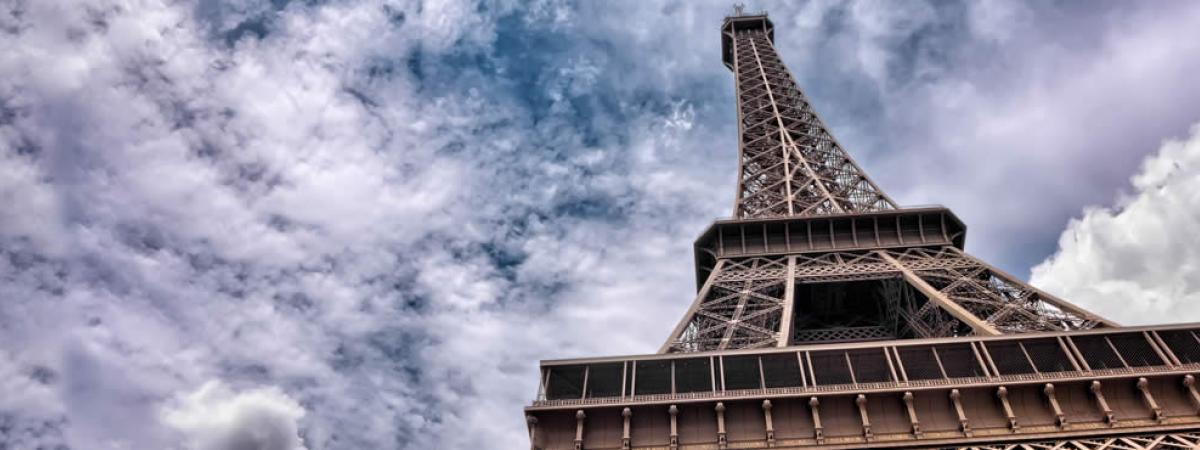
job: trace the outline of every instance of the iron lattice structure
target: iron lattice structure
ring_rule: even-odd
[[[740,142],[739,181],[734,217],[747,218],[863,212],[897,208],[896,204],[872,182],[828,131],[779,58],[765,28],[732,30],[732,69],[736,76]]]
[[[904,337],[941,337],[971,334],[995,335],[1005,333],[1082,330],[1112,323],[1037,289],[953,247],[896,249],[718,260],[716,267],[674,335],[663,347],[663,352],[683,352],[785,346],[792,342],[844,341]],[[794,317],[789,307],[796,301],[794,286],[860,280],[903,280],[926,297],[917,301],[908,286],[882,283],[882,289],[892,288],[878,296],[885,301],[883,318],[858,317],[844,323],[830,324],[814,323],[812,328],[802,328],[803,320],[794,320],[795,331],[789,333],[788,318]]]
[[[1110,437],[1087,439],[1077,439],[1014,444],[985,445],[968,447],[951,447],[947,449],[976,450],[1179,450],[1200,448],[1200,434],[1194,433],[1169,433],[1154,435],[1122,437]]]
[[[723,62],[735,75],[739,129],[738,185],[732,219],[716,221],[696,240],[697,296],[656,355],[543,361],[538,398],[526,411],[532,449],[653,449],[812,448],[1143,449],[1200,448],[1200,389],[1200,324],[1126,328],[1038,289],[963,251],[966,227],[945,207],[901,208],[883,192],[832,136],[774,49],[774,26],[766,16],[737,14],[722,23]]]
[[[660,351],[679,352],[784,346],[797,342],[955,336],[969,333],[990,335],[1016,332],[1076,330],[1114,324],[1015,279],[950,245],[934,248],[914,248],[901,245],[900,249],[848,253],[784,254],[771,258],[720,258],[689,311]],[[895,203],[871,180],[829,132],[776,53],[773,42],[773,29],[765,17],[732,18],[723,30],[726,66],[736,74],[739,126],[739,182],[734,217],[748,223],[763,218],[854,215],[898,209]],[[906,292],[900,288],[885,294],[886,312],[866,311],[870,317],[848,317],[838,323],[794,319],[795,284],[881,278],[904,278],[928,299],[899,301]],[[813,270],[823,275],[810,277]]]

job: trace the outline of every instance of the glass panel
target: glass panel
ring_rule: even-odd
[[[1020,346],[1017,342],[987,342],[985,345],[992,360],[1001,375],[1012,375],[1033,373],[1034,369],[1030,364]]]
[[[751,389],[761,389],[761,381],[757,356],[731,356],[724,358],[725,390]]]
[[[892,381],[890,370],[886,357],[881,348],[876,349],[854,350],[848,352],[855,375],[855,380],[859,383],[883,382]]]
[[[1180,361],[1185,364],[1192,363],[1200,363],[1200,343],[1193,334],[1194,332],[1190,330],[1170,330],[1156,332]]]
[[[766,386],[770,388],[783,387],[795,387],[801,385],[800,370],[799,362],[795,353],[763,355],[762,360],[763,369]]]
[[[637,361],[635,395],[667,394],[671,392],[671,366],[670,361]]]
[[[623,363],[607,363],[590,365],[588,370],[587,397],[615,397],[620,395],[621,391],[622,373]]]
[[[942,363],[948,377],[952,378],[971,377],[978,377],[984,375],[976,357],[969,344],[952,344],[935,346],[935,349]]]
[[[841,351],[827,351],[825,352],[814,352],[810,354],[812,363],[813,375],[818,385],[850,384],[852,381],[846,361],[845,353]]]
[[[1163,361],[1154,350],[1149,343],[1141,333],[1127,333],[1109,336],[1109,340],[1117,350],[1126,363],[1134,367],[1159,365],[1163,365]]]
[[[1084,360],[1091,369],[1096,370],[1119,368],[1123,368],[1124,366],[1116,354],[1112,350],[1103,336],[1071,336],[1070,339],[1082,355]]]
[[[901,347],[899,350],[900,357],[906,374],[909,380],[922,380],[943,379],[943,375],[934,356],[932,347]]]
[[[676,392],[678,393],[712,391],[711,373],[710,362],[708,358],[676,359],[675,364]]]
[[[1057,340],[1052,339],[1037,339],[1021,342],[1039,372],[1046,373],[1075,371],[1068,357]]]
[[[575,366],[554,366],[549,368],[550,372],[549,383],[547,387],[547,398],[551,400],[562,399],[576,399],[581,398],[582,394],[583,380],[585,366],[581,365]]]

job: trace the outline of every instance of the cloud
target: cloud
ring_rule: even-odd
[[[179,397],[164,409],[161,419],[165,424],[186,436],[186,448],[197,450],[307,450],[297,434],[297,420],[304,416],[305,411],[298,403],[274,387],[254,389],[236,392],[216,380],[200,386],[196,391]]]
[[[1200,230],[1196,213],[1200,208],[1200,124],[1193,126],[1187,139],[1166,141],[1155,153],[1144,160],[1138,172],[1131,179],[1134,192],[1122,197],[1113,206],[1085,208],[1082,216],[1071,221],[1060,237],[1055,255],[1033,268],[1032,283],[1126,325],[1185,322],[1200,320],[1200,311],[1195,306],[1200,299],[1200,244],[1195,237]]]
[[[89,3],[50,0],[9,2],[0,7],[0,89],[0,202],[0,310],[0,447],[175,448],[198,445],[183,428],[218,425],[196,420],[163,421],[163,413],[231,409],[273,423],[309,448],[518,448],[527,444],[520,408],[534,396],[537,359],[652,352],[662,341],[694,293],[689,242],[714,217],[729,215],[734,185],[736,130],[730,75],[720,64],[716,28],[729,4],[537,1],[531,4],[393,1],[303,2],[205,1],[196,6],[161,1]],[[995,169],[1048,181],[1070,164],[1104,159],[1072,151],[1044,168],[1018,164],[1054,150],[1040,147],[1008,152],[1047,104],[1067,104],[1098,90],[1129,107],[1101,111],[1133,128],[1177,121],[1192,105],[1150,109],[1101,70],[1108,59],[1163,92],[1192,86],[1177,76],[1192,58],[1145,58],[1135,48],[1170,37],[1159,25],[1189,25],[1188,4],[1173,16],[1119,11],[1137,25],[1111,24],[1086,14],[1069,32],[1097,39],[1067,50],[1028,51],[1064,22],[1029,5],[870,8],[870,4],[811,3],[773,6],[780,51],[838,137],[890,192],[913,203],[946,200],[958,208],[997,190]],[[1015,192],[1005,208],[970,208],[973,242],[999,242],[1025,225],[1006,216],[1028,198]],[[1039,198],[1030,211],[1079,211],[1075,196]],[[1081,75],[1063,69],[1086,66],[1090,89],[1062,90]],[[1120,149],[1088,135],[1082,144],[1110,157]],[[1188,54],[1189,43],[1176,42],[1165,54]],[[1075,136],[1066,122],[1046,136]],[[998,104],[1010,122],[997,121],[987,108]],[[913,177],[930,166],[949,177]],[[1020,77],[1030,65],[1046,72]],[[1137,135],[1159,137],[1153,126]]]
[[[268,14],[272,24],[262,35],[244,36],[229,46],[188,9],[151,1],[130,9],[116,2],[80,8],[65,2],[9,3],[3,64],[0,195],[21,209],[5,209],[0,226],[0,322],[9,370],[20,378],[2,386],[0,444],[17,447],[89,446],[96,441],[117,448],[163,448],[172,445],[164,427],[147,424],[160,404],[209,380],[271,385],[322,410],[305,418],[306,441],[327,449],[335,439],[357,448],[387,447],[428,422],[403,423],[425,407],[412,399],[415,342],[405,336],[423,336],[422,323],[406,297],[421,261],[408,256],[463,210],[455,208],[472,167],[436,155],[477,122],[455,125],[455,114],[483,117],[446,97],[438,115],[421,112],[437,102],[417,103],[408,79],[366,76],[378,56],[394,50],[403,55],[420,44],[407,36],[420,30],[399,27],[373,3],[345,4],[253,12],[250,16]],[[474,39],[473,30],[439,27],[438,39]],[[353,417],[359,409],[386,411],[374,422]],[[408,10],[410,20],[437,24],[439,20]],[[455,11],[433,8],[426,13],[444,15]],[[436,244],[429,255],[447,251]]]
[[[0,213],[0,331],[3,337],[0,394],[0,444],[16,447],[88,446],[98,442],[115,449],[235,445],[243,419],[211,424],[197,419],[204,411],[229,409],[250,421],[291,422],[307,448],[476,448],[524,440],[519,409],[536,387],[536,359],[561,351],[593,352],[602,344],[584,339],[612,330],[590,316],[628,323],[634,305],[657,314],[674,308],[673,287],[688,289],[687,241],[665,237],[692,233],[712,214],[686,201],[711,188],[701,175],[719,172],[694,156],[711,132],[688,133],[694,118],[690,101],[658,94],[642,95],[640,105],[612,104],[602,92],[622,83],[600,74],[618,63],[604,58],[558,58],[572,48],[537,56],[546,69],[524,74],[490,72],[486,66],[515,67],[518,61],[490,54],[506,6],[482,16],[474,5],[409,6],[369,2],[301,5],[207,4],[195,11],[152,1],[131,9],[115,3],[79,9],[62,2],[20,3],[5,13],[8,48],[0,67],[1,197],[20,207]],[[267,395],[253,390],[234,393],[220,386],[265,386],[305,407],[303,416],[250,400]],[[602,346],[629,353],[666,333],[643,326]],[[641,280],[624,278],[648,256],[668,264],[639,269]],[[530,110],[527,92],[544,92],[549,104]],[[528,32],[556,36],[557,19]],[[637,235],[647,247],[613,247]],[[549,4],[540,11],[566,21],[563,11]],[[644,316],[631,320],[647,325],[658,321]]]

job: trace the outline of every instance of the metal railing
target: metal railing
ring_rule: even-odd
[[[605,405],[712,400],[751,397],[789,396],[857,392],[944,388],[965,385],[992,385],[1055,382],[1083,378],[1094,379],[1124,377],[1136,374],[1158,374],[1200,371],[1200,361],[1193,360],[1194,345],[1200,347],[1200,324],[1186,324],[1149,327],[1114,328],[1076,332],[1038,333],[1005,336],[899,340],[805,346],[763,350],[636,356],[595,360],[543,361],[541,389],[533,407]],[[1082,338],[1105,344],[1121,361],[1120,367],[1091,368],[1075,341]],[[953,355],[956,372],[966,369],[980,376],[950,377],[940,354]],[[936,363],[939,379],[909,379],[906,373],[912,370],[927,370],[930,363]],[[1024,359],[1029,365],[997,365],[992,353],[1004,348],[1004,357]],[[696,379],[709,388],[693,392],[679,392],[677,380],[689,377],[694,388]],[[886,382],[854,382],[854,376],[869,372],[878,375],[880,369],[886,373]],[[1035,361],[1054,361],[1056,357],[1067,363],[1056,366],[1067,370],[1040,371]],[[603,384],[620,395],[590,395],[589,384],[593,387]],[[933,355],[925,361],[903,361],[900,349],[919,351],[906,353],[910,359],[918,355]],[[590,367],[608,365],[605,379],[596,374],[589,379]],[[833,374],[842,377],[849,373],[852,383],[822,382]],[[731,372],[726,366],[727,358],[736,358],[739,371]],[[856,368],[853,356],[877,352],[879,358],[859,358]],[[726,389],[730,384],[759,386],[752,389]],[[758,373],[745,370],[748,359]],[[1170,332],[1172,339],[1161,339],[1160,332]],[[787,364],[778,364],[782,357],[795,359]],[[620,363],[620,378],[611,368]],[[773,359],[774,364],[763,365],[764,358]],[[676,364],[683,360],[694,360],[687,364]],[[812,364],[816,355],[819,364]]]

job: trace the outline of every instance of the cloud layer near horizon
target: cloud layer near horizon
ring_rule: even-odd
[[[0,146],[0,376],[0,447],[136,448],[520,448],[526,445],[520,409],[535,394],[537,358],[652,352],[691,299],[690,240],[713,217],[727,215],[733,192],[735,127],[730,76],[718,63],[716,27],[728,4],[539,1],[528,4],[394,1],[302,2],[204,1],[195,6],[156,0],[75,2],[11,0],[0,6]],[[1053,251],[1053,238],[1084,205],[1109,203],[1139,161],[1165,136],[1179,135],[1200,116],[1200,104],[1171,100],[1197,97],[1195,43],[1176,36],[1200,22],[1200,7],[1182,2],[1153,11],[1127,4],[1056,6],[994,2],[893,7],[815,1],[773,9],[780,51],[839,138],[887,190],[905,203],[947,202],[969,220],[973,251],[1019,272]],[[1044,276],[1062,280],[1058,291],[1114,272],[1088,268],[1066,243]],[[1121,227],[1099,227],[1105,213],[1092,212],[1072,226],[1105,241]],[[1147,164],[1159,167],[1195,151],[1164,150]],[[1147,205],[1160,201],[1135,182]],[[1066,276],[1072,266],[1094,276]]]

